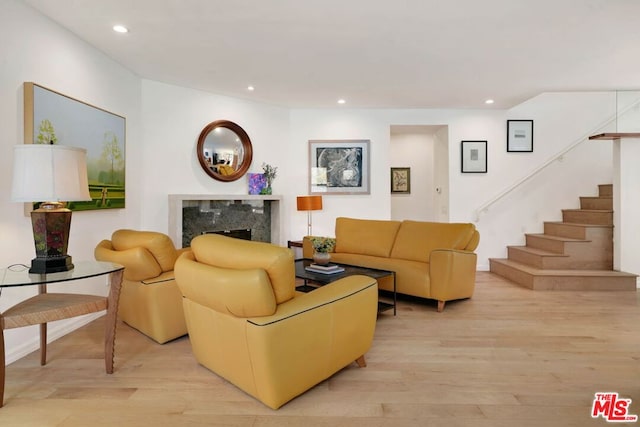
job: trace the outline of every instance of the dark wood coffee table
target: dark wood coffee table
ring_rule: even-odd
[[[378,299],[378,313],[386,310],[393,309],[394,317],[396,314],[396,279],[394,271],[383,270],[338,263],[330,263],[345,268],[343,272],[329,274],[310,272],[304,268],[308,266],[314,262],[310,259],[299,259],[295,261],[296,277],[304,280],[304,284],[295,288],[299,291],[304,292],[308,292],[313,290],[319,286],[323,286],[345,277],[353,275],[365,275],[376,279],[391,276],[393,277],[393,283],[392,302]]]

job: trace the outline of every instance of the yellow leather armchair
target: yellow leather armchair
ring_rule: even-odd
[[[184,308],[192,349],[198,362],[270,407],[276,409],[355,361],[361,366],[365,366],[364,356],[371,346],[376,323],[378,290],[376,280],[365,276],[350,276],[305,294],[295,292],[295,274],[293,254],[289,249],[261,242],[241,240],[209,233],[193,239],[190,252],[181,255],[175,265],[176,280],[183,295]]]
[[[182,296],[175,282],[173,269],[177,257],[187,249],[177,250],[168,236],[159,232],[128,230],[123,229],[113,232],[111,240],[103,240],[97,246],[94,253],[96,260],[114,262],[125,266],[122,288],[120,298],[118,314],[124,322],[161,344],[185,335],[187,331],[182,304]]]

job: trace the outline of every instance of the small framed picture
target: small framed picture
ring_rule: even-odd
[[[391,167],[391,194],[410,194],[410,167]]]
[[[533,152],[533,120],[507,120],[507,152]]]
[[[487,173],[487,141],[461,141],[461,173]]]

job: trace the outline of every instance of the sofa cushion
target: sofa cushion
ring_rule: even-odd
[[[369,220],[340,217],[336,219],[336,229],[335,227],[336,240],[335,253],[354,253],[366,255],[385,257],[389,257],[400,225],[400,221],[376,220]]]
[[[365,267],[391,271],[395,272],[396,290],[398,293],[420,297],[431,297],[430,276],[430,264],[421,262],[400,259],[375,257],[364,255],[345,253],[332,254],[332,260],[338,263],[350,264]],[[393,276],[382,277],[377,279],[379,289],[389,291],[393,291]]]
[[[425,262],[429,262],[430,253],[435,249],[453,249],[464,250],[474,234],[475,226],[469,223],[446,223],[422,222],[405,220],[400,226],[391,253],[391,257],[394,258]]]

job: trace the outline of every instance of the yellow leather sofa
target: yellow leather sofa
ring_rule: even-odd
[[[364,356],[371,346],[376,323],[378,290],[376,280],[365,276],[353,276],[342,279],[306,294],[295,292],[295,274],[293,253],[289,249],[261,242],[241,240],[214,234],[198,236],[192,240],[191,251],[180,256],[175,265],[176,280],[184,298],[184,308],[192,349],[198,362],[270,407],[276,409],[355,361],[364,367]]]
[[[469,223],[446,223],[411,221],[370,220],[340,217],[336,219],[335,232],[336,243],[330,259],[334,262],[394,271],[396,275],[397,293],[438,300],[438,312],[443,311],[446,302],[471,297],[474,291],[477,256],[473,251],[477,248],[480,236],[474,225]],[[305,237],[303,241],[303,256],[310,259],[313,254],[313,247],[309,238]],[[393,290],[393,282],[390,278],[379,280],[379,288],[389,291]]]
[[[114,262],[125,266],[118,314],[124,322],[161,344],[185,335],[187,331],[182,305],[182,297],[174,279],[174,264],[177,258],[185,249],[177,250],[168,236],[158,232],[121,229],[114,232],[110,240],[103,240],[96,247],[94,253],[96,260]]]

